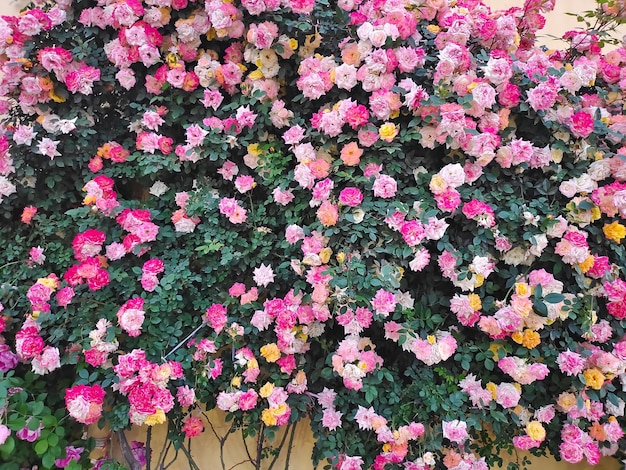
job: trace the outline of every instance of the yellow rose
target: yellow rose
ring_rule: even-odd
[[[601,217],[601,211],[599,207],[594,205],[592,209],[591,210],[591,220],[592,222],[600,219]]]
[[[66,101],[66,98],[63,97],[57,94],[54,89],[51,89],[48,93],[49,97],[55,102],[58,103],[62,103]]]
[[[266,426],[274,426],[277,424],[277,420],[276,416],[272,413],[271,409],[267,408],[269,409],[264,409],[262,412],[261,418],[263,422]]]
[[[151,426],[155,425],[162,424],[166,421],[166,417],[164,411],[161,409],[157,408],[156,412],[151,415],[150,415],[145,419],[144,424]]]
[[[265,345],[260,348],[260,352],[262,356],[267,362],[271,363],[275,362],[279,359],[281,355],[280,351],[278,347],[275,343],[270,343]]]
[[[473,293],[468,295],[469,304],[471,308],[475,311],[477,311],[481,310],[482,306],[481,300],[479,296]]]
[[[259,391],[259,395],[263,398],[265,398],[269,397],[272,393],[274,389],[274,384],[270,382],[268,382],[263,385]]]
[[[606,237],[607,238],[614,241],[619,244],[626,235],[626,227],[618,222],[615,221],[610,224],[605,224],[603,227],[603,231]]]
[[[53,278],[48,277],[44,278],[38,278],[37,283],[41,284],[49,288],[50,289],[56,289],[59,285],[59,280]]]
[[[249,144],[247,147],[247,153],[253,156],[257,157],[261,155],[262,151],[259,147],[259,143],[252,143],[254,144]]]
[[[584,371],[583,374],[585,381],[586,385],[596,390],[600,390],[604,384],[605,378],[604,374],[600,370],[596,368],[591,368]]]
[[[432,176],[429,186],[429,188],[433,194],[439,194],[445,191],[448,186],[444,179],[438,174]]]
[[[486,384],[486,390],[488,390],[492,395],[492,399],[496,400],[497,390],[497,386],[495,383],[491,382],[490,382]]]
[[[528,436],[532,439],[536,441],[543,441],[546,436],[546,432],[541,422],[537,421],[529,421],[526,425],[526,432]]]
[[[574,394],[567,392],[563,392],[558,396],[557,403],[558,407],[565,412],[567,412],[575,406],[576,406],[577,400],[576,396]]]
[[[498,354],[499,350],[502,349],[502,345],[497,343],[492,343],[489,348],[490,351],[492,352],[494,360],[498,360],[499,359]]]
[[[578,267],[579,267],[582,273],[586,273],[590,269],[593,267],[595,259],[593,255],[589,255],[582,263],[578,263]]]
[[[258,69],[253,71],[248,75],[248,78],[251,80],[259,80],[263,78],[263,72],[260,70]]]
[[[520,296],[521,297],[529,297],[531,294],[531,289],[529,285],[527,283],[523,282],[519,282],[515,284],[515,289],[516,295]]]
[[[387,122],[382,125],[379,129],[379,135],[381,139],[387,142],[391,142],[397,136],[398,130],[394,123]]]
[[[322,249],[320,253],[320,258],[323,264],[324,262],[324,264],[328,263],[332,254],[332,249],[327,247],[323,249]]]
[[[516,331],[511,335],[511,339],[518,344],[522,344],[524,336],[522,332],[518,331]]]
[[[540,344],[540,337],[539,333],[535,331],[530,329],[524,330],[523,338],[521,344],[525,347],[529,349],[533,349]]]

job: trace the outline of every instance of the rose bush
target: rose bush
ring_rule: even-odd
[[[625,134],[626,48],[620,44],[603,53],[610,29],[624,21],[624,2],[601,0],[586,30],[567,32],[563,51],[537,47],[534,39],[554,1],[527,0],[523,6],[496,12],[479,0],[205,0],[39,0],[19,16],[0,18],[2,133],[0,137],[0,309],[0,452],[6,468],[86,468],[93,441],[82,436],[83,425],[99,422],[115,431],[169,422],[168,438],[194,464],[187,443],[210,425],[202,411],[218,407],[245,436],[259,436],[255,467],[275,453],[266,443],[279,428],[310,418],[316,442],[312,459],[338,468],[483,469],[500,461],[501,450],[521,449],[596,465],[603,454],[623,459],[626,448],[623,426],[626,395],[626,251],[626,147]],[[150,443],[127,445],[125,456],[132,469],[151,462]]]

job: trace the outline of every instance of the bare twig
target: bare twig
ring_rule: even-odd
[[[129,467],[129,470],[142,470],[142,466],[137,460],[134,455],[123,430],[121,430],[114,433],[120,447],[122,455]]]
[[[289,467],[290,459],[293,447],[293,442],[295,437],[295,433],[298,422],[294,422],[291,431],[290,438],[287,450],[287,454],[285,464],[285,470],[289,470]]]
[[[271,470],[278,459],[286,439],[291,426],[296,427],[290,423],[291,424],[288,424],[286,428],[283,436],[277,448],[280,450],[275,454],[275,455],[267,469],[267,470]]]

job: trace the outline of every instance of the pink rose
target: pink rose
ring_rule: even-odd
[[[467,430],[467,425],[464,421],[456,420],[451,421],[442,421],[443,431],[443,437],[448,439],[452,442],[459,444],[463,444],[469,437]]]
[[[143,310],[144,299],[136,297],[129,300],[121,306],[117,314],[118,323],[123,330],[127,332],[129,336],[136,337],[141,333],[141,328],[145,317],[145,313]]]
[[[397,190],[397,184],[395,180],[391,177],[387,175],[382,174],[377,176],[374,182],[373,186],[374,196],[385,198],[391,198],[396,194]]]
[[[9,428],[5,425],[4,424],[0,424],[0,445],[4,444],[8,438],[11,434],[11,432]]]
[[[339,202],[347,206],[354,207],[359,205],[363,200],[363,195],[361,191],[357,188],[353,187],[348,187],[343,189],[340,193],[339,198]]]

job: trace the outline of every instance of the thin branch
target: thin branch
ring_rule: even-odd
[[[256,455],[255,468],[256,470],[260,470],[261,466],[262,458],[262,454],[264,438],[263,432],[264,428],[264,424],[262,422],[258,433],[257,444]]]
[[[205,412],[201,412],[207,421],[213,433],[218,441],[220,445],[220,459],[222,470],[226,470],[224,455],[224,449],[226,441],[232,432],[233,424],[231,424],[229,429],[224,436],[220,437],[216,431],[216,430],[208,416]]]
[[[179,451],[178,449],[175,449],[175,453],[173,458],[172,459],[168,464],[164,465],[164,469],[166,469],[172,466],[176,461],[178,457]]]
[[[171,440],[167,439],[165,439],[158,458],[157,464],[157,468],[161,469],[163,466],[164,460],[166,456],[168,451],[172,444]],[[167,437],[167,435],[169,431],[169,425],[170,423],[168,419],[166,422],[166,428],[165,432]]]
[[[291,432],[290,438],[287,451],[287,455],[285,465],[285,470],[289,470],[289,467],[290,459],[293,447],[293,444],[295,436],[296,427],[298,423],[297,421],[292,424],[294,425],[293,426]]]
[[[142,466],[137,460],[134,455],[123,430],[121,430],[114,433],[120,447],[122,455],[129,467],[129,470],[142,470]]]
[[[254,462],[254,460],[251,455],[244,435],[243,428],[241,429],[242,439],[246,453],[250,462]]]
[[[152,430],[152,426],[149,426],[147,431],[146,446],[146,451],[145,449],[146,457],[146,470],[151,470],[151,462],[152,454],[151,450]]]
[[[166,446],[164,441],[164,444],[163,449],[161,454],[159,457],[158,466],[158,470],[163,470],[166,468],[165,463],[165,459],[167,456],[172,445],[172,441],[170,440],[166,440],[167,444],[167,446]]]
[[[237,467],[246,463],[251,462],[247,459],[246,459],[234,465],[227,470],[231,470]]]
[[[191,467],[192,468],[195,470],[200,470],[199,468],[191,456],[189,452],[185,447],[184,445],[180,447],[180,450],[184,453],[188,460]]]
[[[292,423],[289,423],[286,428],[283,436],[281,440],[281,441],[277,447],[280,451],[274,455],[274,457],[271,462],[267,469],[267,470],[271,470],[278,459],[290,429],[293,425]]]

